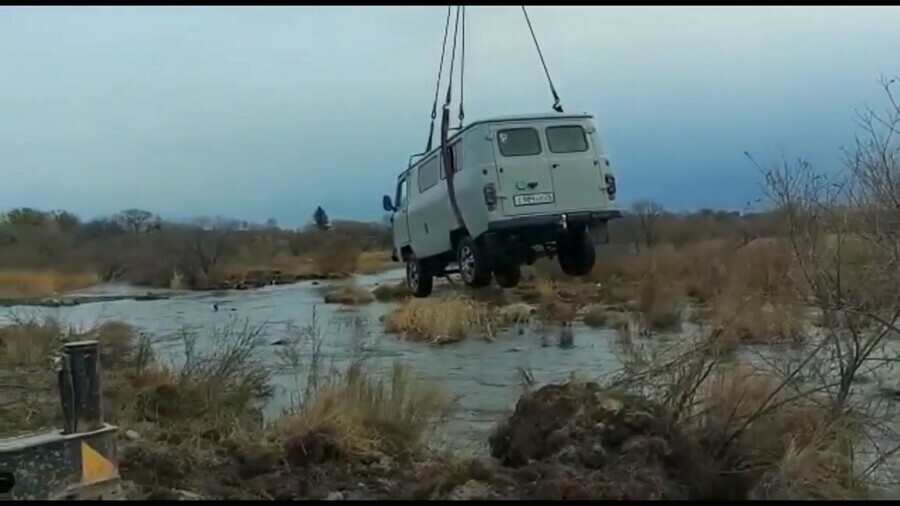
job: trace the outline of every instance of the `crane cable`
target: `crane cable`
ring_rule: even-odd
[[[550,90],[554,99],[554,103],[552,107],[556,112],[563,113],[563,109],[560,103],[560,99],[551,79],[550,74],[531,23],[525,6],[523,4],[521,7],[533,40],[550,87]]]
[[[450,61],[450,68],[447,91],[442,111],[441,134],[441,159],[447,183],[449,201],[457,222],[463,233],[469,233],[466,226],[457,202],[454,183],[454,161],[449,143],[450,115],[450,109],[452,94],[453,74],[460,23],[460,17],[464,12],[464,6],[457,6],[454,33]],[[462,109],[462,96],[460,106],[460,117],[464,116]],[[461,75],[463,64],[461,61]]]
[[[439,70],[435,87],[434,99],[431,114],[431,122],[429,131],[429,135],[425,152],[431,151],[434,131],[434,124],[437,114],[437,107],[439,96],[440,85],[444,64],[448,33],[452,7],[448,5],[443,38],[441,55],[440,59]]]
[[[465,15],[465,7],[464,5],[460,7],[462,11],[461,32],[461,46],[460,69],[460,99],[458,116],[459,124],[459,128],[462,129],[464,118],[465,116],[463,108],[464,98],[464,79],[465,57],[465,24],[466,20]]]

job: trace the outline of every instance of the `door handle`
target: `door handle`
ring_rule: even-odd
[[[529,189],[533,189],[537,187],[538,186],[538,182],[528,182],[527,185]]]
[[[557,163],[553,163],[551,166],[551,168],[555,169],[559,167],[559,164]]]

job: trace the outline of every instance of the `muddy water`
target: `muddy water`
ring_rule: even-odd
[[[436,381],[455,395],[459,406],[458,413],[449,425],[446,435],[456,449],[474,449],[485,444],[490,428],[512,407],[521,393],[519,368],[528,369],[538,382],[560,380],[573,372],[592,378],[615,369],[618,364],[611,351],[614,331],[589,329],[579,325],[574,326],[574,347],[564,349],[557,346],[558,329],[511,328],[495,337],[492,343],[478,336],[454,345],[440,346],[405,341],[383,332],[379,318],[387,312],[389,304],[378,302],[353,309],[322,303],[321,285],[303,282],[291,285],[266,287],[258,290],[196,293],[171,293],[169,299],[144,301],[122,300],[56,308],[15,307],[9,309],[15,313],[53,316],[64,322],[83,327],[111,319],[128,322],[155,337],[157,350],[177,365],[184,355],[183,333],[185,329],[200,335],[197,346],[215,347],[212,328],[222,329],[235,324],[264,325],[266,338],[270,344],[284,337],[290,324],[303,328],[315,312],[322,336],[322,354],[328,366],[345,364],[362,349],[372,368],[387,369],[397,360],[409,365],[418,377]],[[272,416],[289,406],[297,385],[293,374],[275,374],[276,393],[266,408]],[[368,289],[402,279],[403,271],[391,271],[377,275],[359,276],[355,283]],[[94,289],[83,295],[135,295],[133,287],[107,286]],[[270,345],[262,351],[276,370],[278,346]],[[348,325],[351,319],[359,319],[364,325]]]
[[[591,379],[616,371],[619,365],[612,348],[616,345],[615,332],[609,329],[593,330],[576,323],[574,327],[574,346],[566,349],[556,346],[558,328],[512,328],[494,337],[493,343],[477,336],[453,345],[439,346],[404,341],[383,332],[379,318],[389,310],[391,305],[378,302],[352,309],[323,303],[321,290],[326,283],[304,282],[297,284],[243,291],[168,293],[169,299],[138,301],[130,299],[56,308],[14,307],[0,313],[0,325],[8,314],[54,316],[63,322],[85,328],[110,319],[128,322],[154,337],[158,353],[177,365],[184,359],[184,342],[181,337],[186,330],[199,336],[197,347],[210,349],[217,346],[214,329],[223,329],[231,325],[263,326],[267,344],[285,338],[289,324],[303,328],[315,314],[321,334],[324,367],[339,366],[363,353],[372,368],[386,370],[395,362],[400,361],[410,366],[418,377],[435,381],[456,396],[459,408],[439,441],[458,451],[477,451],[484,448],[491,428],[514,404],[521,392],[519,368],[529,370],[537,382],[559,381],[574,372]],[[291,405],[292,394],[305,386],[305,371],[300,371],[298,379],[291,373],[274,373],[275,394],[266,407],[267,414],[272,417]],[[745,359],[753,355],[764,360],[794,356],[799,360],[805,354],[803,349],[792,347],[752,346],[741,351]],[[403,271],[392,271],[381,274],[357,277],[356,284],[368,289],[402,280]],[[78,295],[84,296],[113,295],[126,297],[146,294],[146,290],[123,286],[102,286]],[[261,349],[262,359],[272,364],[272,371],[279,371],[278,345],[268,344]],[[900,388],[876,380],[860,387],[863,395],[877,397],[882,388]],[[895,455],[884,469],[893,476],[900,476],[900,459]],[[889,355],[900,354],[897,343],[892,343]],[[688,325],[684,332],[690,334],[697,329]],[[900,495],[900,489],[894,488],[888,493]],[[896,441],[881,441],[886,446],[892,446]],[[653,339],[658,343],[667,336],[658,336]]]

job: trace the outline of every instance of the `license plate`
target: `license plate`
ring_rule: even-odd
[[[514,195],[514,206],[522,206],[542,204],[553,203],[554,201],[554,193],[539,193],[535,194],[530,194]]]

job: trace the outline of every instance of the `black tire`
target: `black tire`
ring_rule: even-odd
[[[410,254],[406,261],[406,283],[410,291],[414,297],[421,298],[427,297],[431,294],[433,287],[433,274],[426,264],[418,260],[414,254]]]
[[[498,285],[502,288],[515,288],[519,283],[521,279],[521,268],[519,264],[512,263],[499,267],[494,270],[494,277]]]
[[[558,260],[561,268],[566,275],[573,276],[583,276],[589,273],[593,269],[596,259],[596,251],[592,239],[586,230],[578,232],[570,232],[563,235],[559,238],[557,245],[557,250]]]
[[[456,256],[460,274],[465,284],[472,288],[482,288],[488,286],[491,281],[491,271],[488,265],[488,260],[482,249],[470,237],[466,236],[461,239],[457,247],[457,254]]]

